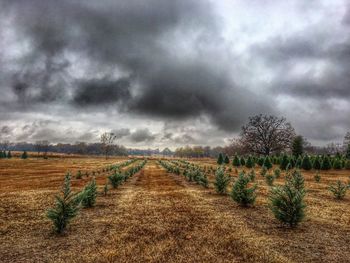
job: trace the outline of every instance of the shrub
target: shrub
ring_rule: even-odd
[[[294,170],[291,175],[287,176],[287,183],[293,184],[291,185],[296,189],[301,191],[304,190],[304,178],[299,170]]]
[[[333,165],[333,167],[334,169],[339,170],[343,168],[342,166],[342,162],[339,158],[335,158]]]
[[[84,208],[92,207],[95,205],[97,194],[97,187],[95,179],[95,177],[84,189],[81,194],[81,203]]]
[[[236,155],[235,154],[233,161],[232,160],[232,165],[236,167],[240,167],[241,165],[241,163],[239,157]]]
[[[304,211],[306,206],[304,202],[305,192],[304,188],[298,189],[294,187],[294,182],[288,181],[292,178],[288,178],[284,186],[273,187],[270,192],[269,199],[269,206],[276,219],[283,223],[288,225],[291,227],[297,227],[298,223],[302,221],[305,215]]]
[[[229,158],[226,154],[224,161],[225,164],[229,164],[230,162]]]
[[[8,159],[12,158],[12,156],[11,151],[8,151],[7,156]]]
[[[257,162],[259,166],[263,166],[265,159],[264,157],[260,157]]]
[[[348,188],[348,186],[344,183],[339,180],[334,184],[329,186],[329,191],[333,193],[334,197],[339,200],[344,198],[346,194],[346,192]]]
[[[77,215],[79,208],[80,203],[76,199],[76,194],[72,194],[70,187],[71,183],[70,179],[71,177],[69,173],[65,177],[64,183],[62,191],[62,196],[56,195],[56,203],[55,207],[48,210],[46,216],[53,222],[54,228],[57,233],[62,233],[71,220]]]
[[[103,189],[103,194],[106,196],[108,193],[109,188],[108,187],[108,183],[106,183]]]
[[[243,156],[240,160],[241,166],[245,166],[246,162]]]
[[[302,161],[302,163],[301,167],[305,170],[310,170],[312,169],[312,165],[310,159],[311,158],[307,155],[305,155]]]
[[[108,175],[108,179],[113,188],[117,188],[119,185],[123,183],[125,178],[124,177],[121,173],[117,172],[115,172],[115,173],[109,176]]]
[[[251,187],[248,187],[248,185],[251,181],[249,177],[247,176],[242,172],[241,172],[238,177],[238,178],[235,182],[232,189],[231,196],[232,199],[239,204],[244,207],[254,204],[256,197],[256,193],[255,193],[257,186],[256,184]]]
[[[282,170],[286,170],[289,163],[289,160],[287,155],[285,154],[284,154],[281,161],[280,165],[280,169]]]
[[[254,182],[255,180],[256,174],[255,176],[255,171],[252,169],[249,173],[248,175],[251,181]]]
[[[331,169],[331,164],[330,160],[328,156],[325,156],[323,159],[321,167],[322,170],[327,170]]]
[[[272,186],[274,182],[275,177],[273,175],[269,174],[268,173],[265,177],[265,178],[267,185]]]
[[[270,159],[269,156],[267,156],[264,161],[263,166],[267,168],[268,170],[272,168],[272,164]]]
[[[223,164],[223,160],[224,161],[222,153],[220,153],[217,160],[217,164],[219,164],[219,165]]]
[[[278,168],[277,167],[274,171],[274,174],[275,178],[279,179],[277,178],[279,178],[281,174],[281,170]]]
[[[319,155],[318,157],[317,155],[313,163],[313,169],[318,170],[322,169],[321,168],[321,164],[322,165]]]
[[[264,177],[267,173],[268,171],[266,167],[264,165],[261,170],[261,174],[260,172],[261,176],[263,176]]]
[[[75,178],[77,179],[81,179],[82,177],[82,172],[79,170],[77,173]]]
[[[318,184],[320,182],[321,178],[320,173],[319,175],[319,171],[317,171],[314,177],[315,180]]]
[[[28,157],[28,155],[26,151],[24,151],[21,156],[22,159],[27,159]]]
[[[209,181],[206,174],[205,174],[199,178],[199,184],[205,187],[206,188],[208,188],[209,184]]]
[[[254,166],[254,162],[251,156],[249,156],[247,160],[245,165],[246,165],[247,168],[253,168]]]
[[[294,167],[295,166],[297,168],[301,168],[303,164],[303,160],[301,156],[300,156],[296,159]],[[295,158],[291,158],[291,163],[294,159]]]
[[[345,165],[345,169],[350,170],[350,160],[347,160]]]
[[[221,194],[225,194],[226,193],[228,184],[230,180],[230,177],[227,175],[225,173],[222,167],[218,168],[215,175],[215,180],[214,185],[217,193]]]

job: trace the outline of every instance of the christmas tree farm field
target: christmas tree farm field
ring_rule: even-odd
[[[283,171],[275,171],[276,165],[263,174],[260,167],[249,169],[244,166],[235,167],[230,164],[219,165],[215,159],[157,159],[103,158],[93,157],[83,158],[73,158],[26,159],[14,158],[0,161],[0,262],[7,262],[347,262],[350,257],[350,192],[346,193],[343,199],[337,199],[329,189],[330,184],[336,186],[338,179],[346,184],[350,174],[345,170],[319,171],[315,181],[316,170],[302,171],[299,176]],[[277,219],[271,209],[270,197],[273,187],[285,187],[298,197],[295,202],[299,208],[298,221],[290,226]],[[70,219],[58,234],[47,215],[48,210],[52,219],[64,213],[61,208],[70,206]],[[225,179],[226,191],[217,192],[216,182],[222,173]],[[251,196],[248,206],[235,201]],[[95,197],[89,206],[85,205],[89,196]],[[275,202],[275,210],[286,211]],[[275,178],[272,182],[265,179],[268,175]],[[61,204],[57,205],[55,196],[61,198]],[[302,195],[296,190],[304,186]],[[115,177],[118,183],[112,186],[113,181]],[[296,203],[300,198],[304,205]],[[207,183],[203,184],[204,177]]]

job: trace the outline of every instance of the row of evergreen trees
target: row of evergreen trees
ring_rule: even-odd
[[[0,151],[0,159],[7,159],[5,158],[9,159],[12,158],[12,154],[11,151],[5,152],[7,151]],[[21,154],[21,158],[23,159],[27,159],[28,157],[28,155],[26,151],[25,151]]]
[[[297,157],[290,155],[285,154],[280,156],[268,156],[264,157],[262,156],[258,157],[256,156],[240,157],[237,155],[234,156],[232,160],[232,165],[235,167],[245,166],[248,168],[252,168],[256,165],[263,166],[267,168],[267,169],[271,169],[273,165],[279,165],[282,170],[286,170],[294,168],[309,170],[313,169],[318,170],[343,169],[350,169],[350,160],[340,155],[332,157],[327,155],[318,156],[318,155],[313,156],[305,155]],[[223,157],[221,153],[218,157],[217,163],[220,165],[231,163],[228,156]]]
[[[71,174],[67,172],[64,182],[62,190],[60,195],[55,195],[56,201],[55,206],[47,211],[46,216],[52,221],[54,228],[55,232],[59,234],[63,233],[67,226],[73,218],[77,216],[78,213],[81,208],[90,208],[94,206],[96,202],[97,194],[97,185],[95,179],[95,177],[86,185],[82,191],[74,193],[71,190]],[[114,173],[108,177],[109,182],[113,188],[115,188],[130,177],[142,169],[146,163],[146,159],[140,163],[128,169],[122,173],[113,169]],[[106,184],[103,189],[104,196],[108,191],[108,184]],[[125,165],[125,163],[129,163],[135,162],[135,160],[131,160],[122,164]],[[112,166],[108,168],[115,168],[116,166]],[[118,177],[117,184],[115,178]],[[120,177],[123,180],[119,180]],[[119,163],[118,167],[120,167]]]
[[[12,156],[11,151],[5,152],[7,151],[0,151],[0,159],[3,159],[8,158],[8,159],[12,158]]]

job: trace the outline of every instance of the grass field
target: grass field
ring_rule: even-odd
[[[241,208],[227,196],[217,195],[213,187],[214,175],[209,175],[210,185],[208,189],[187,181],[184,176],[167,173],[156,160],[149,159],[144,168],[119,188],[110,190],[107,196],[98,195],[96,207],[82,210],[69,226],[65,234],[58,236],[53,232],[51,222],[45,218],[45,211],[53,205],[55,196],[60,190],[66,171],[71,171],[74,176],[78,170],[87,171],[100,170],[109,165],[122,162],[127,159],[80,158],[76,157],[64,158],[57,157],[46,160],[33,158],[23,160],[16,158],[0,161],[0,262],[350,262],[350,194],[343,200],[337,202],[327,189],[329,183],[340,179],[346,183],[349,178],[349,171],[337,171],[321,172],[321,183],[316,183],[313,177],[315,172],[303,172],[307,190],[307,215],[305,221],[295,229],[289,229],[281,226],[268,209],[267,197],[269,188],[257,168],[258,197],[254,206],[250,208]],[[91,179],[91,175],[82,179],[72,179],[73,190],[78,191]],[[106,178],[109,172],[101,172],[96,177],[100,192],[106,182]],[[189,161],[204,166],[216,166],[215,161],[208,159]],[[284,182],[284,174],[277,180],[276,185]],[[237,178],[237,173],[233,170],[230,175]]]

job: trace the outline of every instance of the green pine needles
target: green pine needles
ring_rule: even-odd
[[[235,182],[232,189],[231,194],[231,198],[241,206],[246,207],[247,207],[255,203],[256,198],[256,194],[257,184],[252,185],[254,186],[249,187],[249,183],[251,182],[251,177],[243,172],[240,172],[238,178]]]
[[[345,196],[348,189],[348,185],[347,185],[339,180],[338,179],[336,183],[329,186],[329,191],[333,194],[335,198],[339,200],[344,199]]]
[[[119,172],[115,172],[115,173],[109,176],[108,177],[109,182],[113,188],[116,188],[123,183],[125,179],[123,175]]]
[[[221,167],[217,169],[215,176],[215,180],[214,185],[217,193],[222,194],[226,194],[227,190],[227,187],[230,181],[230,177],[226,174],[223,168],[224,167]]]
[[[304,188],[304,179],[299,171],[295,171],[292,175],[287,177],[285,185],[273,187],[270,191],[269,202],[270,202],[269,206],[276,219],[277,219],[282,223],[287,225],[291,227],[295,227],[304,219],[305,215],[305,210],[306,206],[304,202],[304,199],[306,192]]]
[[[55,207],[48,210],[46,216],[53,222],[55,232],[60,234],[63,233],[69,223],[77,215],[80,206],[80,202],[77,202],[76,194],[72,193],[71,188],[71,177],[69,173],[67,173],[64,182],[61,196],[56,195],[56,202]]]
[[[97,187],[95,179],[95,177],[84,189],[81,193],[81,203],[83,207],[87,208],[92,207],[94,206],[96,202],[97,192]]]

